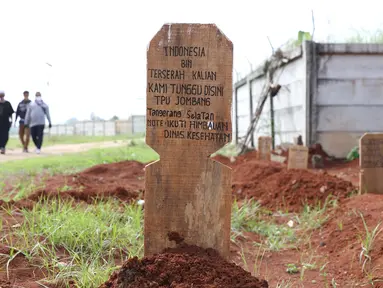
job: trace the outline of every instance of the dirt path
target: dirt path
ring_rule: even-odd
[[[0,155],[0,163],[8,161],[16,160],[20,160],[28,158],[37,157],[57,155],[60,155],[68,153],[77,153],[86,151],[92,149],[99,148],[103,148],[118,147],[129,143],[125,140],[120,140],[118,141],[96,142],[92,143],[70,144],[56,145],[50,146],[43,148],[40,155],[36,155],[32,149],[29,153],[22,153],[19,148],[8,149],[6,155]]]

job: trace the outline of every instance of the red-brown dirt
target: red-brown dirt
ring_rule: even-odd
[[[289,279],[290,287],[303,287],[307,288],[332,287],[332,281],[336,282],[338,287],[382,287],[383,279],[383,230],[378,234],[372,245],[370,255],[372,261],[367,261],[365,266],[366,270],[362,272],[362,265],[365,257],[359,258],[362,251],[362,242],[366,237],[366,232],[360,212],[370,232],[383,220],[383,195],[364,194],[352,197],[342,202],[340,206],[328,214],[330,218],[322,227],[307,234],[308,243],[304,242],[294,249],[283,249],[279,251],[264,251],[256,244],[264,241],[264,237],[250,233],[244,233],[244,236],[237,239],[236,243],[232,243],[232,260],[241,266],[245,257],[250,271],[256,263],[255,274],[267,280],[271,287],[276,287],[277,283],[281,283],[281,279]],[[287,264],[294,264],[300,271],[296,274],[286,274],[286,268]],[[313,266],[304,271],[304,278],[301,274],[304,262]],[[290,218],[286,217],[283,221],[287,222]],[[379,230],[383,228],[383,226],[379,226]],[[374,285],[370,285],[374,279]]]
[[[94,199],[107,198],[116,198],[125,202],[129,202],[138,199],[144,191],[144,170],[145,164],[133,161],[118,162],[120,163],[104,164],[98,165],[85,170],[81,173],[70,175],[58,175],[47,179],[41,183],[43,187],[34,192],[26,198],[16,203],[16,207],[32,207],[33,203],[41,199],[51,198],[70,199],[91,203]]]
[[[287,170],[286,165],[276,162],[260,161],[256,159],[257,152],[253,151],[235,158],[235,160],[221,156],[217,156],[213,159],[233,168],[232,179],[233,196],[238,199],[252,198],[260,201],[265,207],[276,210],[281,209],[292,211],[300,211],[305,204],[314,205],[319,201],[323,203],[330,194],[342,200],[356,189],[350,182],[318,170],[313,171],[307,170]],[[60,197],[61,199],[69,198],[90,203],[96,198],[112,197],[127,202],[143,198],[144,188],[144,170],[145,164],[133,161],[125,161],[118,163],[97,165],[78,174],[68,175],[60,175],[49,178],[43,182],[44,188],[40,188],[26,198],[16,203],[16,207],[32,207],[35,202],[42,198]],[[337,171],[334,167],[331,173],[333,174]]]
[[[329,255],[332,260],[328,265],[335,270],[341,267],[343,271],[339,271],[337,278],[341,281],[345,281],[353,279],[363,279],[367,273],[371,273],[371,277],[383,281],[383,233],[379,233],[373,243],[370,254],[371,260],[366,262],[366,270],[369,272],[362,272],[362,263],[365,258],[363,256],[361,263],[359,258],[362,250],[362,240],[366,239],[367,232],[364,226],[363,220],[365,221],[369,231],[370,232],[382,222],[383,218],[383,195],[363,194],[349,199],[334,212],[336,212],[320,231],[316,231],[316,235],[312,238],[317,240],[317,245],[322,244],[321,252]],[[382,230],[383,226],[379,226],[378,230]]]
[[[41,279],[45,278],[44,270],[39,268],[28,260],[23,254],[18,252],[14,250],[11,253],[11,248],[0,244],[0,267],[5,267],[9,259],[10,255],[14,255],[18,253],[9,263],[8,269],[9,275],[6,269],[0,269],[0,287],[3,288],[21,287],[32,288],[37,288],[42,286],[37,284],[35,279]],[[40,264],[39,262],[34,264]]]
[[[218,156],[213,159],[233,168],[232,180],[233,194],[237,199],[253,198],[260,201],[263,206],[273,209],[286,209],[292,212],[300,211],[305,204],[316,205],[319,201],[323,204],[330,195],[342,200],[351,194],[356,188],[350,182],[331,175],[325,172],[313,172],[309,170],[287,170],[286,165],[277,162],[261,161],[256,159],[256,151],[240,156],[233,162],[229,159],[222,156]]]
[[[190,246],[183,244],[177,248],[167,249],[163,253],[141,259],[133,258],[124,263],[121,269],[113,274],[107,282],[103,284],[100,288],[143,288],[147,287],[160,288],[231,288],[265,288],[269,287],[266,281],[255,278],[251,274],[235,264],[226,261],[218,255],[218,253],[211,249],[204,249],[194,246]]]
[[[382,219],[383,203],[382,195],[364,195],[346,199],[348,194],[356,188],[350,182],[342,180],[348,177],[357,185],[356,176],[359,169],[357,160],[346,164],[340,162],[325,169],[329,173],[319,170],[287,170],[284,164],[256,160],[257,151],[253,151],[236,158],[234,162],[228,158],[217,155],[214,159],[233,168],[233,195],[240,199],[251,197],[259,201],[265,206],[273,210],[284,209],[295,211],[302,209],[304,203],[315,204],[319,199],[323,203],[327,196],[331,194],[340,198],[339,207],[324,226],[311,235],[310,245],[302,246],[297,249],[274,252],[269,251],[263,254],[259,263],[260,251],[255,244],[263,239],[261,235],[247,233],[230,246],[232,251],[231,260],[244,267],[243,258],[247,259],[248,269],[252,271],[255,264],[259,265],[255,274],[268,281],[271,288],[275,287],[284,279],[292,280],[293,287],[324,287],[325,282],[330,284],[332,277],[336,279],[337,287],[352,287],[353,283],[366,283],[368,277],[361,272],[361,266],[358,259],[361,249],[359,235],[363,235],[363,224],[359,215],[353,211],[362,211],[370,230]],[[196,254],[190,255],[190,248],[180,250],[170,250],[153,257],[129,260],[119,272],[115,273],[105,285],[116,285],[116,281],[128,273],[126,269],[137,268],[137,281],[152,280],[155,285],[156,281],[174,281],[173,286],[168,285],[163,287],[268,287],[264,286],[228,286],[223,282],[211,283],[213,275],[218,275],[218,281],[228,280],[227,275],[233,275],[233,280],[230,284],[240,283],[235,279],[253,279],[237,266],[218,260],[207,251],[201,250]],[[114,197],[124,201],[130,201],[138,199],[144,191],[144,164],[132,161],[99,165],[77,174],[64,176],[55,176],[43,182],[45,187],[35,192],[26,199],[13,204],[20,207],[30,207],[42,196],[50,197],[72,198],[77,201],[92,202],[94,198]],[[44,271],[37,269],[20,254],[11,263],[9,281],[4,269],[0,270],[0,287],[41,287],[35,281],[44,277]],[[372,261],[373,278],[382,278],[383,256],[383,233],[378,237],[371,253]],[[316,269],[305,271],[304,280],[300,279],[300,274],[288,275],[285,266],[290,263],[302,263],[304,257],[315,257]],[[12,226],[22,221],[21,216],[12,216],[0,211],[3,226],[0,236],[4,236]],[[149,282],[136,282],[134,286],[124,287],[161,287],[161,286],[146,286]],[[6,259],[6,250],[4,250],[0,262]],[[180,274],[186,282],[179,283]],[[326,270],[318,271],[326,263]],[[187,281],[198,281],[192,286]],[[182,241],[172,234],[173,240]],[[164,273],[174,270],[179,273]],[[323,272],[328,276],[324,281]],[[282,224],[290,219],[282,219]],[[199,283],[206,286],[195,286]]]

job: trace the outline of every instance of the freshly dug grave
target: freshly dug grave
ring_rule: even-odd
[[[125,202],[136,200],[140,197],[143,192],[144,186],[144,170],[145,164],[134,161],[125,161],[116,163],[98,165],[85,170],[77,174],[67,175],[58,175],[41,181],[40,185],[42,186],[26,198],[16,203],[17,206],[27,207],[42,198],[54,198],[67,199],[69,198],[90,203],[97,198],[103,198],[112,197],[117,198]]]
[[[260,161],[256,159],[256,150],[232,159],[217,155],[214,159],[233,168],[232,180],[233,196],[239,199],[252,198],[258,200],[265,206],[274,210],[282,208],[295,212],[301,209],[305,203],[313,205],[318,201],[324,201],[330,194],[342,199],[356,189],[351,183],[323,172],[313,173],[308,170],[287,170],[286,165],[276,162]],[[18,207],[32,207],[35,202],[42,198],[50,198],[73,199],[90,203],[96,198],[102,198],[113,197],[125,202],[135,201],[143,198],[144,188],[144,170],[145,164],[133,161],[125,161],[117,163],[97,165],[80,173],[71,175],[59,175],[41,181],[42,186],[26,198],[14,204]]]
[[[233,263],[229,263],[219,256],[217,252],[211,249],[203,249],[198,247],[181,244],[178,248],[166,249],[163,253],[141,259],[133,258],[124,263],[121,269],[113,274],[107,282],[99,288],[144,288],[148,287],[159,288],[265,288],[269,287],[265,280],[259,280],[246,271]]]
[[[330,195],[334,196],[339,199],[347,198],[355,188],[352,183],[330,175],[325,172],[319,173],[314,173],[307,170],[289,170],[282,164],[271,162],[264,162],[255,160],[246,162],[235,167],[233,173],[233,194],[237,199],[252,198],[259,200],[263,206],[276,209],[286,209],[292,212],[299,212],[305,204],[316,205],[319,201],[323,204]]]
[[[312,205],[316,205],[319,201],[323,204],[330,194],[338,199],[343,199],[347,197],[356,189],[351,182],[346,181],[322,171],[315,173],[309,170],[288,170],[285,164],[274,162],[257,160],[255,151],[240,156],[234,160],[221,156],[217,156],[213,159],[233,168],[232,180],[233,196],[238,199],[256,199],[264,206],[271,209],[283,209],[292,212],[299,212],[305,204]]]

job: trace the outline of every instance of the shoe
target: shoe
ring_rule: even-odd
[[[36,154],[40,154],[41,152],[41,150],[40,149],[36,149]]]
[[[27,153],[28,151],[25,147],[23,150],[23,153]]]
[[[0,148],[0,154],[5,154],[5,148]]]

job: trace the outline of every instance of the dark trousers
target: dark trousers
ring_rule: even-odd
[[[9,139],[9,131],[11,126],[12,125],[8,122],[1,123],[0,121],[0,148],[5,148]]]
[[[43,138],[45,125],[38,125],[30,128],[30,132],[31,132],[32,139],[37,149],[41,149],[43,141]]]

